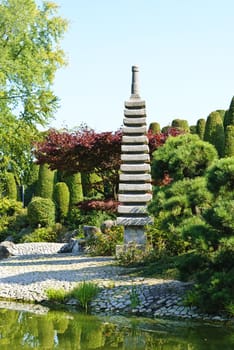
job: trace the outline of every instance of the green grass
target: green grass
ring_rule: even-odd
[[[86,312],[88,311],[88,307],[90,303],[97,295],[100,290],[100,289],[96,283],[83,281],[75,286],[71,291],[67,292],[65,290],[61,289],[55,289],[51,288],[47,290],[46,289],[46,294],[49,301],[54,303],[62,303],[60,304],[66,303],[66,301],[72,298],[78,300],[79,304]]]

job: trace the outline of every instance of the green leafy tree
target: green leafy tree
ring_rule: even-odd
[[[0,65],[1,69],[0,76],[0,112],[2,116],[13,113],[16,117],[31,123],[45,124],[52,115],[57,107],[57,98],[54,94],[51,88],[57,69],[65,65],[64,53],[59,46],[60,41],[67,27],[67,22],[56,14],[58,6],[52,2],[44,2],[40,8],[34,0],[3,0],[0,5]]]
[[[202,141],[204,139],[204,135],[205,131],[206,120],[201,118],[201,119],[198,120],[196,126],[196,132],[199,136]]]
[[[229,157],[234,156],[234,125],[228,125],[225,130],[225,138],[224,155],[225,157]]]
[[[211,144],[215,146],[220,157],[223,155],[224,149],[224,131],[223,122],[219,112],[216,111],[211,113],[210,114],[207,119],[206,123],[204,136],[204,140],[211,143]]]

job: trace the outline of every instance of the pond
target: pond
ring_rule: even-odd
[[[234,349],[234,345],[233,328],[219,325],[211,325],[193,322],[183,322],[164,320],[154,320],[142,318],[128,318],[120,316],[101,317],[86,315],[75,312],[54,311],[39,307],[36,312],[25,311],[26,307],[21,304],[21,310],[9,309],[0,305],[0,350],[7,350],[35,349],[46,350],[54,349],[61,350],[87,350],[91,349],[106,350],[218,350],[222,349],[229,350]]]

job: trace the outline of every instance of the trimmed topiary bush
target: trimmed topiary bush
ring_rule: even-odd
[[[31,169],[26,180],[25,191],[24,198],[24,202],[25,206],[27,206],[35,195],[36,195],[37,185],[39,174],[39,165],[38,165],[34,163],[32,164],[31,165]]]
[[[234,125],[229,125],[226,127],[225,134],[225,138],[224,155],[226,157],[230,157],[234,156]]]
[[[196,135],[197,133],[201,140],[205,139],[204,138],[204,136],[205,130],[206,120],[204,119],[200,119],[197,121],[196,130]]]
[[[54,200],[56,204],[56,208],[58,221],[63,222],[67,215],[69,210],[70,195],[68,187],[66,183],[64,182],[59,182],[55,185],[54,190]]]
[[[204,141],[206,141],[214,145],[220,157],[223,155],[224,149],[224,131],[223,122],[219,112],[216,111],[211,113],[210,114],[207,119],[204,136]]]
[[[49,169],[49,168],[48,164],[41,164],[39,170],[39,176],[38,180],[37,189],[36,193],[38,197],[48,198],[52,199],[53,198],[54,180],[54,176],[55,172]]]
[[[160,130],[160,124],[156,122],[151,122],[153,123],[150,123],[149,127],[149,131],[153,133],[151,134],[156,134],[160,132],[161,128]]]
[[[10,199],[17,200],[17,187],[14,175],[13,173],[7,172],[5,176],[6,182],[6,196]]]
[[[186,132],[189,132],[190,131],[189,127],[188,122],[187,120],[178,119],[174,119],[172,122],[172,126],[171,124],[172,127],[181,129]]]
[[[53,225],[55,222],[55,205],[53,201],[51,199],[47,198],[36,197],[29,203],[28,208],[28,218],[29,222],[32,227],[42,226],[44,227]]]
[[[83,189],[82,184],[81,173],[76,173],[74,174],[69,176],[64,179],[69,189],[70,195],[70,208],[72,207],[81,201],[83,201]]]

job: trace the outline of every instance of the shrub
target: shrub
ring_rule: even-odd
[[[46,290],[46,295],[49,301],[63,303],[65,302],[67,295],[66,291],[62,289],[55,289],[51,288]]]
[[[210,114],[207,119],[205,129],[204,137],[204,141],[206,141],[214,145],[220,157],[221,156],[223,155],[224,147],[224,131],[223,122],[219,112],[215,111]]]
[[[119,226],[113,226],[109,229],[105,229],[105,233],[99,232],[101,233],[96,233],[94,238],[90,239],[87,243],[89,247],[89,253],[93,255],[108,256],[110,256],[115,255],[115,251],[117,243],[118,244],[122,244],[123,242],[123,227]]]
[[[17,187],[14,175],[13,173],[7,172],[5,177],[6,179],[6,196],[10,199],[17,200]]]
[[[70,208],[71,208],[78,203],[83,200],[83,190],[82,186],[81,173],[76,173],[74,174],[69,176],[64,179],[69,189],[70,195]]]
[[[90,210],[88,211],[77,208],[74,208],[69,211],[66,222],[69,229],[75,229],[79,228],[79,226],[87,225],[100,227],[101,223],[106,220],[115,218],[115,216],[109,214],[104,211],[100,210]]]
[[[22,237],[20,241],[21,243],[38,242],[60,242],[65,232],[65,228],[60,224],[58,223],[50,227],[47,227],[37,228],[30,232],[29,232]]]
[[[69,210],[70,195],[68,187],[65,182],[59,182],[55,185],[54,190],[54,199],[56,204],[56,208],[58,221],[63,222],[67,215]]]
[[[41,164],[39,170],[39,176],[38,180],[36,193],[38,197],[40,197],[52,199],[53,197],[54,180],[54,176],[55,172],[49,169],[49,168],[48,164]]]
[[[39,225],[44,226],[49,226],[55,223],[55,206],[52,200],[48,198],[34,197],[34,199],[29,203],[28,208],[28,218],[29,222],[32,227],[35,227]]]
[[[196,132],[199,136],[202,141],[204,137],[204,136],[206,121],[205,119],[199,119],[197,122],[196,128]]]

